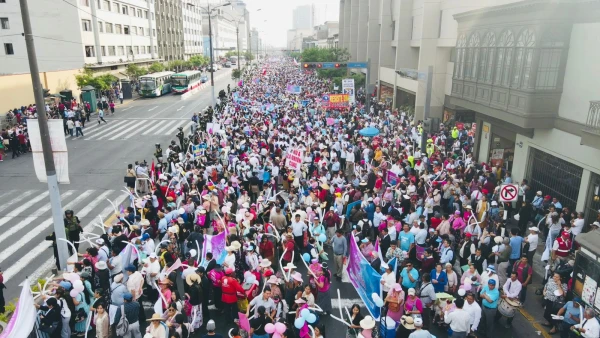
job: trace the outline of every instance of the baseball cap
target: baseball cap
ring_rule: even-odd
[[[414,326],[418,327],[422,327],[423,325],[423,321],[421,317],[418,317],[414,319]]]
[[[488,284],[492,285],[496,285],[496,280],[494,279],[489,279],[488,282]]]

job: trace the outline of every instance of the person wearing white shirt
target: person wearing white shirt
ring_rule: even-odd
[[[493,279],[496,281],[496,285],[499,285],[499,277],[496,273],[495,267],[493,265],[489,265],[486,270],[481,276],[481,283],[480,285],[484,286],[488,284],[489,279]]]
[[[585,338],[598,338],[600,335],[600,325],[595,317],[595,314],[593,308],[586,308],[584,314],[584,319],[580,324],[574,325],[574,329],[580,332],[581,336]]]
[[[380,267],[385,269],[384,273],[381,277],[381,281],[382,289],[384,293],[384,298],[383,296],[384,299],[386,295],[394,285],[396,282],[395,274],[386,263],[382,262]]]
[[[463,309],[469,314],[469,318],[470,332],[476,332],[481,319],[481,315],[482,311],[480,305],[476,302],[473,294],[469,293],[466,297],[466,301],[464,304]]]
[[[503,299],[519,300],[520,293],[522,288],[522,283],[518,280],[518,276],[516,271],[512,271],[511,276],[505,283],[503,286],[503,293],[500,297]],[[508,328],[512,325],[512,321],[515,317],[508,317],[506,323],[505,327]],[[502,316],[501,311],[497,311],[495,316],[495,320],[499,321]]]
[[[373,223],[374,227],[378,227],[379,225],[386,217],[384,214],[382,214],[381,210],[378,208],[374,214],[373,221]]]
[[[577,213],[577,217],[573,222],[571,228],[571,232],[573,236],[574,240],[576,236],[582,232],[584,225],[585,221],[584,219],[584,215],[581,211]]]
[[[539,228],[537,227],[529,227],[530,234],[525,238],[525,242],[529,244],[529,250],[526,254],[527,257],[529,262],[533,262],[533,257],[536,251],[539,241],[539,234],[538,236]]]
[[[449,324],[452,331],[452,338],[465,338],[470,329],[471,317],[469,313],[463,309],[465,303],[464,299],[456,299],[454,303],[456,307],[455,311],[450,312],[446,311],[444,314],[444,323]]]

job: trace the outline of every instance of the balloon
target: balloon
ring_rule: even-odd
[[[294,322],[294,326],[298,329],[300,329],[304,326],[305,322],[305,319],[301,317],[297,318],[296,318]]]
[[[282,334],[283,333],[287,330],[287,328],[285,324],[278,322],[279,323],[275,323],[275,329],[276,333]],[[274,335],[273,337],[275,337]]]
[[[381,307],[385,304],[384,303],[380,296],[378,294],[374,293],[372,295],[372,299],[376,306]]]
[[[302,256],[305,262],[310,262],[310,260],[311,258],[309,253],[304,253]]]
[[[80,281],[80,278],[78,274],[76,273],[71,273],[69,277],[70,278],[69,281],[73,283],[76,281]]]
[[[70,296],[74,298],[80,293],[76,290],[74,289],[70,291]]]
[[[325,234],[320,234],[318,238],[319,242],[323,243],[324,242],[328,239],[327,238]]]
[[[315,314],[311,313],[308,318],[307,321],[311,324],[316,322],[317,318]]]
[[[81,286],[77,286],[73,289],[76,290],[78,292],[83,292],[85,288],[82,284]]]
[[[466,294],[466,291],[462,288],[461,287],[458,291],[458,295],[462,297]]]
[[[275,332],[272,336],[272,338],[281,338],[281,335],[279,333]]]
[[[311,314],[309,310],[305,308],[306,309],[301,310],[300,314],[302,318],[307,319],[308,319],[310,314]]]
[[[275,325],[271,323],[267,323],[269,324],[266,324],[264,330],[268,333],[274,333],[275,331]]]
[[[79,279],[74,281],[73,282],[73,288],[76,289],[81,286],[83,286],[83,282]]]
[[[240,213],[236,214],[236,222],[238,223],[242,222],[243,218],[243,214],[238,214]]]

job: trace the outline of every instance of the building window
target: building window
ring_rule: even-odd
[[[130,7],[129,12],[130,15],[135,17],[136,15],[136,11],[134,7]]]
[[[494,84],[501,85],[508,87],[509,85],[510,74],[510,70],[512,59],[512,55],[514,43],[514,37],[511,31],[507,29],[501,36],[498,43],[495,75]]]
[[[127,25],[123,26],[123,33],[126,35],[130,35],[130,30],[129,26],[125,26]]]
[[[515,53],[515,64],[512,76],[511,87],[518,88],[529,88],[530,76],[534,49],[536,41],[534,33],[530,29],[525,29],[519,36],[516,44]]]
[[[109,23],[105,23],[106,33],[113,33],[113,24]]]
[[[12,43],[4,43],[5,56],[6,55],[14,55],[14,51]]]
[[[2,29],[6,29],[6,30],[10,29],[9,20],[8,18],[0,18],[0,25]]]
[[[117,51],[117,55],[119,56],[123,56],[124,54],[124,47],[122,46],[118,46]]]
[[[137,35],[137,28],[136,26],[132,26],[131,29],[131,34],[133,35]]]
[[[141,54],[146,54],[146,48],[145,46],[141,46],[140,49]]]
[[[104,26],[103,22],[98,21],[98,31],[102,33],[104,32]]]
[[[464,69],[464,79],[476,79],[477,63],[478,65],[479,47],[480,41],[478,33],[473,33],[470,38],[469,41],[465,59],[464,64],[465,64]]]
[[[101,0],[93,0],[96,1],[97,7],[99,9],[101,9]]]
[[[561,35],[551,31],[542,37],[540,55],[540,59],[538,64],[535,88],[543,90],[553,89],[557,89],[560,68],[564,46],[564,42],[557,39],[557,37]]]
[[[82,22],[82,27],[83,31],[88,31],[88,32],[92,31],[91,22],[92,21],[83,19]]]
[[[155,14],[153,13],[151,13],[152,20],[154,21],[155,19]]]
[[[115,46],[109,46],[108,49],[108,55],[110,56],[114,56],[116,55]]]
[[[114,3],[113,10],[113,12],[118,13],[120,13],[120,5],[118,3]]]
[[[122,14],[127,15],[128,15],[128,7],[124,5],[123,5],[121,10]]]
[[[153,31],[153,36],[156,37],[156,29],[151,30]]]
[[[139,9],[137,11],[137,16],[140,18],[142,18],[142,11],[143,10]]]
[[[139,52],[139,48],[140,47],[136,46],[134,48],[134,55],[138,55],[140,54]]]
[[[93,57],[95,56],[94,47],[95,46],[85,46],[85,53],[86,57]]]
[[[139,27],[138,31],[139,33],[139,35],[144,36],[144,29],[143,27]]]
[[[89,0],[79,0],[79,1],[82,6],[86,6],[89,7]]]
[[[119,24],[115,24],[115,33],[118,34],[122,34],[122,26]]]
[[[466,43],[466,37],[464,34],[459,37],[457,44],[454,77],[458,79],[462,79],[463,77],[464,63]]]
[[[147,19],[148,19],[148,11],[146,11],[148,10],[144,11],[144,18]]]
[[[107,0],[103,0],[103,4],[104,10],[111,11],[111,6],[109,1]]]
[[[101,54],[102,56],[106,56],[106,48],[105,46],[101,46]]]
[[[478,81],[489,83],[491,83],[491,76],[493,68],[493,59],[495,47],[495,34],[489,31],[484,37],[480,50],[480,57],[478,73],[477,75]]]

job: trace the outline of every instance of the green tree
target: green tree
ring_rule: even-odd
[[[225,57],[229,59],[229,58],[233,57],[237,57],[238,53],[236,50],[232,50],[234,51],[227,51],[229,52],[225,53]],[[243,55],[243,53],[240,53],[240,55]]]
[[[302,53],[300,52],[290,52],[289,55],[291,57],[297,59],[295,60],[300,60],[302,56]]]
[[[81,74],[75,75],[76,79],[77,87],[82,88],[89,85],[99,90],[105,90],[110,89],[112,84],[118,81],[118,78],[111,74],[106,74],[95,76],[92,70],[86,67]]]
[[[148,73],[148,70],[135,64],[129,64],[126,69],[126,74],[132,79],[136,79],[139,77]]]
[[[251,61],[254,60],[254,55],[250,52],[248,51],[243,54],[243,55],[247,61]]]
[[[350,54],[347,49],[331,48],[308,48],[303,51],[301,55],[301,62],[347,62],[350,58]],[[338,78],[344,77],[346,73],[346,69],[321,69],[317,71],[319,77],[330,78]]]
[[[161,63],[159,62],[155,62],[151,64],[151,65],[148,69],[150,73],[154,73],[161,72],[165,70],[165,66]]]
[[[209,63],[208,58],[202,55],[197,55],[190,57],[190,59],[189,60],[194,67],[200,67],[205,65]]]
[[[171,71],[177,72],[181,70],[183,68],[184,64],[184,62],[180,60],[175,60],[168,62],[167,66],[165,67]]]
[[[232,71],[231,79],[236,80],[240,79],[240,78],[242,74],[242,70],[239,70],[236,68],[235,67]]]

